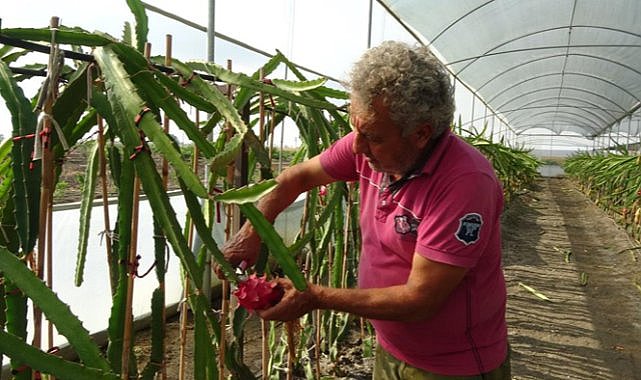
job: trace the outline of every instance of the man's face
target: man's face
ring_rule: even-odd
[[[398,179],[410,170],[419,158],[429,139],[429,132],[420,127],[406,136],[402,136],[401,131],[390,118],[387,108],[380,100],[374,100],[372,107],[373,113],[365,117],[358,112],[350,114],[350,122],[355,133],[353,148],[354,153],[363,154],[372,169],[392,175],[393,179]]]

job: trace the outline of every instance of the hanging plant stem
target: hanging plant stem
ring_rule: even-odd
[[[97,117],[98,133],[97,140],[98,144],[99,166],[99,174],[101,181],[101,188],[102,204],[104,227],[104,233],[107,261],[109,270],[110,286],[112,296],[115,294],[117,277],[116,270],[112,264],[113,260],[112,255],[112,237],[110,223],[109,203],[108,194],[108,186],[106,170],[105,141],[103,119],[99,114]]]
[[[188,304],[186,301],[189,296],[191,286],[189,277],[185,277],[183,284],[183,302],[181,302],[180,319],[180,346],[179,369],[179,380],[185,380],[186,354],[188,313]],[[198,147],[195,143],[193,146],[192,161],[192,171],[197,177],[199,173],[199,162],[200,152]],[[195,227],[192,219],[189,216],[187,220],[188,226],[188,246],[191,252],[194,248],[193,244],[195,237]],[[195,124],[198,128],[200,125],[200,113],[198,109],[195,110]]]
[[[269,326],[267,321],[261,319],[261,367],[262,379],[267,379],[269,376]],[[265,139],[266,135],[264,130],[265,126],[265,118],[264,95],[263,91],[259,91],[259,117],[258,121],[259,127],[259,142],[264,146]],[[259,78],[264,82],[264,71],[262,67],[259,71]],[[271,155],[269,155],[270,161],[271,159]]]

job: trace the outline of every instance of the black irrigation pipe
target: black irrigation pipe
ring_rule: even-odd
[[[0,34],[0,44],[6,45],[46,54],[50,54],[50,47],[48,46],[22,40],[6,36]],[[62,49],[65,58],[94,63],[96,59],[91,55],[77,52],[69,50]],[[46,76],[47,74],[46,70],[35,70],[10,67],[13,73],[37,76]],[[169,74],[175,73],[175,70],[169,67],[157,64],[152,64],[153,67],[164,73]],[[203,79],[214,82],[219,81],[216,77],[208,74],[196,73]]]

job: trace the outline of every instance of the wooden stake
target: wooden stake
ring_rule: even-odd
[[[125,322],[123,338],[122,364],[121,371],[121,378],[125,380],[129,379],[129,360],[132,342],[133,322],[133,314],[132,309],[135,273],[135,264],[137,261],[137,242],[138,230],[139,208],[140,182],[138,175],[136,175],[134,180],[133,209],[132,213],[131,240],[128,262],[129,271],[128,275],[126,299]]]
[[[269,361],[270,357],[269,346],[269,323],[262,319],[261,320],[261,340],[262,344],[261,351],[261,357],[262,379],[269,379]],[[259,138],[262,145],[265,141],[265,133],[264,135],[265,120],[264,93],[261,91],[259,94]],[[261,80],[265,79],[262,67],[259,74]]]
[[[186,354],[186,345],[187,341],[186,336],[187,332],[188,310],[187,298],[189,297],[190,289],[190,281],[188,276],[186,276],[184,281],[183,290],[183,302],[181,303],[180,320],[180,347],[179,370],[179,380],[185,380]],[[195,174],[198,175],[199,153],[198,147],[194,143],[192,162],[192,169]],[[188,244],[190,251],[193,251],[194,229],[194,224],[190,221],[189,229]],[[200,125],[200,120],[199,111],[196,110],[195,118],[197,127]]]
[[[229,299],[230,285],[228,280],[224,279],[222,283],[221,305],[220,328],[221,333],[219,347],[219,380],[225,380],[225,357],[227,322],[227,317],[230,307]],[[229,204],[226,208],[227,215],[225,232],[227,241],[239,229],[234,226],[236,219],[234,213],[234,206]],[[235,173],[234,163],[230,163],[227,167],[227,184],[234,184],[234,171]],[[225,126],[228,141],[232,138],[234,132],[230,124],[226,122]],[[231,85],[227,85],[227,97],[231,99]],[[232,71],[232,61],[227,59],[227,66],[228,70]]]
[[[293,380],[294,368],[294,364],[296,360],[296,340],[297,328],[298,320],[294,320],[285,322],[286,332],[287,336],[288,356],[288,363],[287,380]]]
[[[134,179],[131,231],[131,238],[128,262],[128,267],[129,271],[128,275],[126,299],[125,320],[123,339],[122,364],[121,369],[121,379],[126,380],[129,378],[129,359],[131,351],[133,330],[133,315],[132,308],[134,287],[135,267],[137,260],[138,221],[139,217],[140,189],[141,186],[139,175],[136,173]],[[151,43],[145,43],[145,57],[149,60],[151,47]]]
[[[166,67],[171,67],[172,63],[172,36],[168,34],[166,36],[166,48],[165,61],[164,63]],[[168,187],[169,174],[168,163],[167,159],[163,157],[162,164],[162,181],[163,187],[166,191]],[[167,380],[167,375],[165,363],[166,361],[164,343],[163,345],[161,373],[161,380]],[[165,322],[166,320],[166,307],[163,306],[161,314],[163,330],[163,338],[166,334]],[[169,134],[169,125],[170,121],[169,117],[165,114],[163,120],[163,126],[165,134]],[[159,281],[159,290],[163,295],[163,300],[165,297],[165,286],[164,275],[163,277],[163,281]]]
[[[53,104],[57,95],[57,78],[51,74],[57,71],[54,66],[58,64],[57,59],[57,45],[55,39],[55,32],[59,25],[59,17],[51,17],[50,25],[52,32],[52,41],[50,49],[48,66],[49,80],[45,84],[46,88],[44,90],[46,97],[43,109],[44,114],[42,119],[43,127],[42,131],[43,135],[41,141],[41,158],[42,166],[41,188],[39,212],[38,250],[35,271],[37,278],[44,279],[44,267],[46,256],[50,259],[51,241],[50,221],[51,217],[51,206],[53,195],[53,186],[54,174],[53,161],[50,136],[52,129],[52,114]],[[40,348],[42,343],[42,311],[36,306],[34,309],[34,327],[33,346]]]

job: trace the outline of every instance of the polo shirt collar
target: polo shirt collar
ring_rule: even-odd
[[[408,181],[423,174],[429,175],[433,173],[438,165],[438,163],[441,159],[450,143],[451,132],[450,129],[446,129],[437,139],[430,142],[432,145],[428,147],[416,166],[409,172],[401,178],[389,184],[389,190],[395,192],[401,188]],[[387,178],[389,181],[389,174]]]

